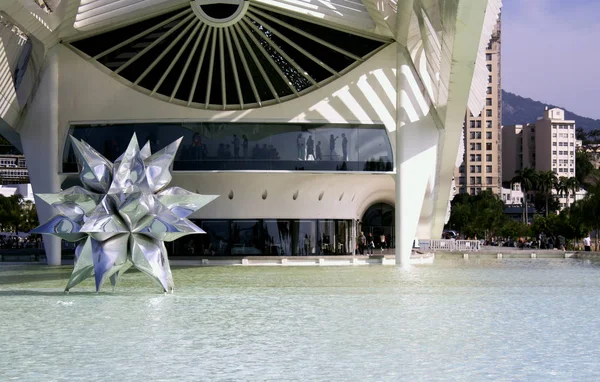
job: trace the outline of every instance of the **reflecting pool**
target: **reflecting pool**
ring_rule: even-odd
[[[20,266],[0,265],[0,333],[2,352],[0,359],[0,380],[38,381],[113,380],[126,381],[291,381],[483,381],[529,381],[600,380],[600,266],[586,260],[504,260],[494,261],[438,261],[432,266],[418,266],[408,270],[383,266],[324,267],[174,267],[175,294],[164,296],[142,273],[128,272],[115,292],[94,293],[93,279],[86,281],[68,295],[62,293],[72,267]]]

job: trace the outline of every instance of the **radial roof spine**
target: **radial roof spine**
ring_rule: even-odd
[[[210,97],[212,82],[214,63],[215,52],[217,37],[218,30],[215,28],[212,35],[211,50],[209,58],[209,70],[207,80],[206,94],[205,103],[205,109],[208,109],[210,102]]]
[[[151,95],[155,94],[162,84],[175,65],[181,57],[181,56],[200,28],[201,25],[204,25],[198,21],[193,31],[189,35],[182,47],[179,50],[176,56],[171,62],[153,89]],[[182,78],[180,75],[180,79]],[[186,68],[187,70],[187,65]]]
[[[176,31],[195,15],[192,13],[179,22],[179,23],[142,50],[113,72],[116,74],[118,74],[142,56],[149,51]]]
[[[249,17],[244,19],[250,27],[258,33],[262,35],[263,39],[279,54],[293,66],[298,72],[315,86],[319,87],[318,83],[288,55],[276,44],[271,40],[264,31],[260,29],[252,22],[248,22],[247,20],[253,20]],[[274,33],[272,29],[267,26],[263,24],[267,29]]]
[[[169,18],[142,32],[137,34],[132,37],[97,55],[91,58],[94,60],[97,60],[108,54],[129,44],[134,41],[147,35],[153,32],[175,20],[191,12],[191,9],[185,9],[185,10]]]
[[[276,23],[313,41],[318,43],[346,56],[358,61],[364,61],[362,57],[357,56],[345,50],[327,42],[319,38],[291,25],[263,12],[256,8],[250,6],[249,13],[252,14],[248,16],[267,28],[274,33],[276,33],[274,28],[256,16],[259,15]]]
[[[230,28],[231,35],[236,46],[237,51],[240,58],[250,84],[254,95],[257,102],[259,106],[262,106],[262,102],[258,92],[250,70],[244,54],[239,41],[235,28]]]
[[[223,28],[219,28],[219,46],[220,66],[221,88],[222,102],[223,110],[225,110],[227,105],[226,88],[225,68],[224,47]]]
[[[280,102],[279,96],[276,91],[272,83],[261,64],[258,58],[252,49],[243,32],[238,24],[235,24],[234,27],[236,30],[249,53],[262,76],[270,90],[273,96],[277,102]]]
[[[263,55],[271,65],[277,72],[286,84],[291,91],[298,97],[298,92],[292,84],[290,80],[283,72],[277,63],[273,59],[269,53],[267,52],[263,46],[252,33],[248,28],[246,24],[249,23],[246,18],[243,18],[241,23],[239,24],[246,32],[250,38],[258,48]]]
[[[213,27],[209,27],[203,45],[201,52],[200,59],[199,59],[195,74],[187,104],[189,106],[193,99],[195,92],[199,76],[208,44],[211,34],[215,32]]]
[[[204,24],[197,37],[191,52],[188,57],[174,88],[171,94],[169,101],[170,103],[174,99],[177,92],[189,67],[193,57],[202,38],[204,34],[207,29],[207,25]]]
[[[326,64],[321,60],[310,53],[292,41],[284,35],[274,28],[267,26],[269,24],[262,24],[266,27],[274,34],[290,45],[297,50],[302,53],[316,63],[337,77],[341,76],[339,73]]]
[[[136,80],[133,85],[138,85],[141,80],[161,61],[176,44],[195,24],[201,22],[198,20],[192,20],[187,27],[182,30],[179,34],[161,53],[142,73]]]
[[[231,65],[233,70],[234,78],[239,101],[241,109],[244,109],[244,102],[242,94],[241,89],[239,78],[236,65],[230,34],[230,28],[225,28],[225,37],[227,44],[229,56],[231,61]]]

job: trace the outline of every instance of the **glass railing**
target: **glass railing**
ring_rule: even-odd
[[[393,171],[393,154],[387,131],[383,125],[353,124],[248,123],[193,122],[189,123],[161,123],[79,124],[70,126],[70,134],[85,141],[111,161],[116,159],[125,149],[133,133],[137,135],[140,146],[149,141],[153,153],[179,138],[183,138],[173,166],[175,171],[280,170],[293,171]],[[66,140],[63,154],[63,172],[77,172],[76,160],[70,141]]]

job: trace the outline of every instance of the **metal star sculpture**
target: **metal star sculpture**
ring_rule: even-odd
[[[186,235],[205,232],[185,217],[215,199],[217,195],[202,195],[193,193],[178,187],[166,188],[172,178],[171,172],[174,158],[182,138],[151,155],[149,142],[140,150],[135,133],[124,153],[113,164],[85,142],[70,136],[78,160],[81,182],[84,187],[75,186],[56,194],[36,194],[40,198],[58,210],[58,214],[31,232],[52,234],[70,242],[77,242],[75,252],[76,260],[73,272],[65,288],[65,292],[89,277],[95,276],[96,292],[100,289],[108,278],[114,288],[121,275],[132,266],[149,276],[159,284],[165,292],[174,290],[174,285],[164,242],[175,240]]]

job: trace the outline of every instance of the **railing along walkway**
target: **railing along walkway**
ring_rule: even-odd
[[[463,240],[441,239],[436,240],[429,240],[429,246],[427,247],[425,242],[420,242],[420,246],[424,249],[427,249],[433,251],[479,251],[481,248],[481,244],[479,240]]]

